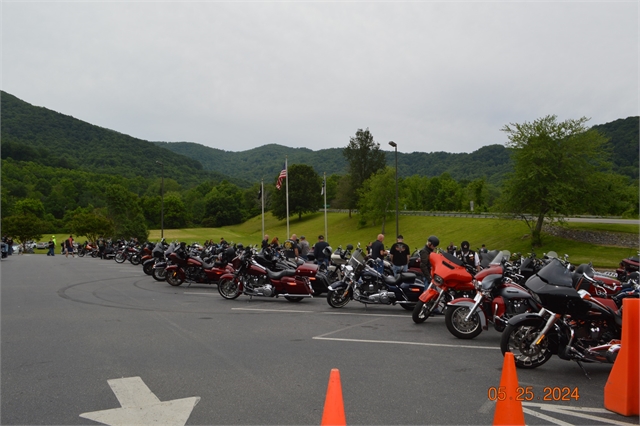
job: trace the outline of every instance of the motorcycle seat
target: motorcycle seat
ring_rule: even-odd
[[[267,274],[270,279],[279,280],[283,278],[284,277],[291,276],[295,276],[296,272],[295,270],[291,269],[287,269],[280,271],[276,272],[270,271],[272,270],[267,269]]]
[[[385,276],[384,280],[387,285],[390,285],[397,286],[404,282],[414,282],[416,278],[416,274],[412,272],[403,272],[397,277],[389,276]]]

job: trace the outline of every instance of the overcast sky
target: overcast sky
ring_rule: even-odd
[[[230,151],[241,151],[270,143],[314,149],[345,147],[358,129],[368,128],[384,150],[392,150],[387,141],[397,141],[399,152],[472,152],[483,146],[507,141],[500,129],[507,123],[530,121],[553,113],[561,120],[586,116],[591,126],[639,114],[638,2],[419,2],[14,2],[2,1],[2,89],[31,104],[43,107],[148,141],[188,141]]]

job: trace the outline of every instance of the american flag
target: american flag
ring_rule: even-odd
[[[282,183],[282,182],[285,178],[286,180],[287,172],[286,161],[285,164],[277,180],[276,187],[279,191],[281,189]]]

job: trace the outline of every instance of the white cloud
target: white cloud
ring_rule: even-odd
[[[395,140],[401,152],[424,151],[472,152],[484,145],[506,141],[499,129],[509,122],[530,121],[551,113],[563,118],[592,117],[590,125],[638,114],[638,8],[636,3],[506,2],[295,3],[291,2],[237,3],[198,2],[146,3],[3,3],[3,38],[2,89],[28,102],[146,140],[189,141],[236,152],[269,143],[314,149],[345,146],[358,128],[368,128],[386,150],[388,140]]]

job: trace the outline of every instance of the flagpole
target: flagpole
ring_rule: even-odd
[[[323,178],[323,185],[324,205],[324,231],[325,241],[328,241],[328,236],[327,217],[327,202],[326,195],[327,197],[326,180],[326,173],[325,171]]]
[[[260,189],[261,197],[262,219],[262,233],[261,238],[264,238],[265,232],[265,228],[264,209],[264,182],[262,178],[261,183],[261,191]]]
[[[287,155],[285,158],[285,166],[286,174],[285,179],[286,179],[285,183],[286,189],[286,212],[287,220],[286,218],[287,224],[287,234],[286,236],[287,240],[290,236],[289,223],[289,204],[288,183],[288,179],[289,175],[288,170],[288,166]]]

